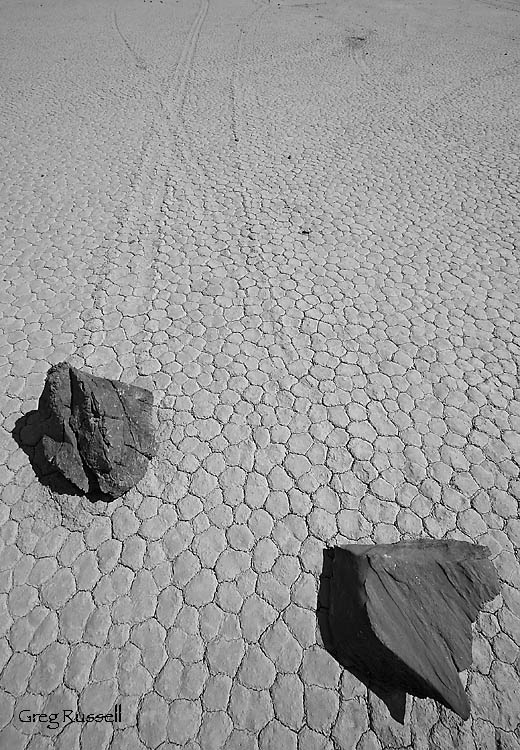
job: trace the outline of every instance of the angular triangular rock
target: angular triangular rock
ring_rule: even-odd
[[[470,667],[472,658],[472,639],[471,626],[483,604],[491,600],[499,593],[500,587],[493,564],[487,559],[491,552],[485,547],[455,540],[420,540],[381,545],[351,545],[333,550],[332,574],[330,596],[329,624],[336,657],[393,707],[392,714],[398,721],[404,722],[406,692],[421,698],[432,697],[467,720],[470,713],[469,701],[457,674]]]
[[[64,476],[84,492],[101,493],[111,499],[121,496],[140,481],[146,472],[148,461],[156,454],[155,429],[153,414],[153,394],[146,389],[91,375],[76,369],[64,361],[49,369],[43,391],[39,401],[39,411],[43,424],[42,448],[45,459]]]

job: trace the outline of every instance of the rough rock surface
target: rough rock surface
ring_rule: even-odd
[[[353,667],[378,689],[391,697],[396,719],[403,721],[407,692],[422,698],[431,697],[457,713],[465,720],[469,718],[470,704],[457,673],[470,668],[472,660],[472,641],[471,626],[483,604],[497,596],[500,588],[493,564],[487,558],[491,552],[485,547],[460,541],[421,539],[382,545],[350,545],[334,550],[329,618],[332,637],[340,660]]]
[[[45,435],[41,438],[44,458],[56,469],[85,493],[100,492],[114,499],[124,494],[141,480],[146,471],[148,462],[156,453],[153,418],[153,396],[148,390],[116,381],[90,375],[71,366],[64,361],[49,369],[43,391],[39,401],[39,411],[44,424]]]

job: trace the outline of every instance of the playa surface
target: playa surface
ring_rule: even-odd
[[[260,0],[3,0],[1,4],[0,373],[0,749],[240,750],[520,749],[520,478],[520,276],[518,246],[520,7],[516,0],[357,0],[279,3]],[[404,727],[391,720],[385,705],[337,663],[324,647],[316,613],[324,549],[337,544],[390,542],[421,537],[464,539],[489,546],[503,591],[481,614],[474,629],[474,666],[462,676],[473,708],[467,723],[430,700],[410,700]],[[144,480],[124,497],[106,506],[39,482],[31,463],[31,451],[13,438],[22,415],[28,435],[49,365],[66,359],[75,367],[153,389],[158,409],[160,449]],[[106,713],[120,705],[120,721],[52,723],[26,717],[57,712]]]

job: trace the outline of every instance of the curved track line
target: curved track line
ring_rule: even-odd
[[[450,103],[450,100],[457,98],[460,93],[467,93],[469,89],[475,88],[488,81],[505,75],[512,74],[516,69],[520,67],[520,59],[508,65],[481,76],[472,76],[467,80],[458,86],[447,92],[436,100],[429,103],[422,109],[416,113],[416,119],[425,119],[431,111],[435,109],[439,104],[446,103]]]
[[[188,38],[172,76],[167,79],[167,85],[163,95],[168,96],[174,91],[172,107],[177,110],[178,115],[182,118],[182,111],[186,94],[188,81],[191,71],[193,61],[203,25],[209,8],[209,0],[202,0],[199,11],[191,27]]]
[[[127,49],[133,58],[137,67],[142,70],[149,71],[149,66],[136,52],[123,34],[120,28],[118,23],[117,12],[115,7],[112,14],[112,22],[115,30],[117,34],[120,38]]]
[[[245,20],[244,25],[240,30],[240,36],[236,47],[236,51],[230,83],[231,111],[231,131],[235,142],[239,142],[239,130],[240,126],[239,119],[240,106],[239,83],[239,75],[244,45],[246,40],[256,28],[262,17],[269,8],[268,2],[260,2],[256,3],[256,7],[253,11]]]
[[[509,3],[504,3],[500,2],[496,3],[491,0],[477,0],[477,2],[492,8],[496,10],[511,11],[509,12],[520,13],[520,8],[516,5],[513,4],[513,2]]]
[[[240,28],[240,36],[236,47],[235,58],[230,83],[231,116],[231,131],[234,142],[238,142],[237,117],[237,99],[236,95],[239,64],[241,53],[243,37],[245,33],[244,29]]]
[[[405,113],[406,125],[410,127],[416,126],[420,128],[431,124],[432,118],[437,110],[450,104],[455,104],[459,94],[465,94],[490,80],[506,75],[512,75],[520,66],[520,59],[508,65],[480,76],[473,76],[464,82],[430,102],[420,110],[415,110],[410,103],[403,103],[400,112],[387,119],[386,124],[392,124],[399,127]],[[331,201],[337,189],[341,187],[342,179],[341,174],[333,174],[324,191],[324,198],[326,202]],[[492,145],[486,145],[487,150],[496,151]],[[451,139],[457,140],[456,134],[452,134]],[[387,91],[391,88],[393,84],[387,84]]]
[[[210,177],[204,167],[200,162],[190,145],[191,137],[186,127],[183,115],[183,109],[187,94],[192,65],[201,32],[209,7],[209,0],[204,0],[191,29],[189,38],[178,67],[174,74],[170,79],[167,87],[162,97],[162,103],[169,125],[175,130],[176,146],[180,149],[185,167],[200,184],[210,181]],[[269,0],[254,0],[255,8],[246,21],[246,26],[269,8]],[[232,115],[231,130],[236,129],[236,103],[233,99],[236,91],[232,88]],[[238,61],[237,57],[230,86],[234,86]],[[245,31],[241,35],[237,47],[237,55],[239,55]]]
[[[175,130],[175,142],[187,169],[192,171],[201,182],[209,178],[189,146],[190,137],[185,126],[183,111],[188,88],[189,79],[192,71],[193,63],[201,33],[209,8],[209,0],[202,0],[198,13],[191,26],[187,40],[174,71],[168,78],[161,94],[161,105],[170,137]]]
[[[172,72],[167,77],[160,90],[157,111],[153,117],[148,136],[143,142],[143,154],[140,173],[134,185],[135,192],[143,198],[135,203],[145,203],[146,182],[151,187],[155,183],[156,190],[150,201],[148,210],[156,213],[160,208],[166,189],[165,167],[159,170],[158,165],[163,164],[166,150],[165,146],[171,135],[168,122],[171,116],[182,107],[192,63],[201,29],[209,7],[209,0],[202,0],[199,10],[189,29],[188,36]],[[136,59],[140,59],[128,44],[126,40],[117,28],[122,40]],[[173,106],[166,100],[173,91]],[[128,209],[128,214],[137,209],[135,205]],[[158,182],[157,178],[160,171],[164,177]]]
[[[245,42],[257,27],[261,19],[269,9],[269,0],[255,3],[256,7],[245,20],[244,25],[240,30],[240,36],[238,41],[230,84],[231,110],[231,130],[233,139],[236,145],[235,150],[237,158],[236,169],[237,180],[240,187],[240,195],[242,207],[246,217],[250,218],[253,208],[246,200],[247,192],[243,182],[243,172],[247,169],[241,156],[240,137],[240,97],[239,76],[240,66]],[[253,253],[246,254],[247,259],[253,259]]]
[[[115,32],[135,61],[138,68],[146,70],[152,77],[158,90],[158,101],[151,113],[151,121],[141,143],[141,160],[131,184],[131,197],[121,214],[114,218],[139,249],[133,255],[142,273],[144,285],[151,290],[146,299],[150,308],[158,292],[155,288],[156,271],[155,266],[156,247],[160,241],[160,232],[158,220],[167,189],[169,166],[173,158],[174,148],[168,148],[167,144],[172,142],[168,113],[165,118],[165,98],[173,89],[176,106],[182,106],[192,62],[201,28],[209,6],[209,0],[202,0],[201,6],[188,32],[188,36],[172,73],[166,78],[166,85],[160,86],[158,72],[151,69],[133,49],[120,29],[116,9],[111,14],[111,21]],[[110,268],[110,256],[107,252],[98,274],[98,282],[93,294],[96,306],[101,309],[104,303],[106,279]]]
[[[248,151],[243,145],[246,139],[241,138],[241,110],[241,96],[240,75],[243,52],[248,39],[253,35],[258,38],[257,29],[262,19],[270,8],[269,1],[256,0],[254,10],[244,21],[236,48],[236,53],[230,83],[231,109],[231,133],[233,138],[235,155],[235,173],[240,195],[240,200],[244,217],[247,223],[254,223],[256,208],[254,204],[255,196],[250,195],[244,180],[250,169],[242,155]],[[263,260],[262,242],[253,233],[243,239],[240,250],[246,267],[255,278],[260,297],[258,301],[262,310],[263,323],[272,325],[272,333],[276,342],[286,353],[288,363],[298,360],[298,352],[293,346],[291,337],[279,320],[279,313],[274,311],[278,301],[272,297],[272,279],[266,272],[269,261]],[[281,377],[275,369],[270,374],[270,382],[275,392],[283,391]],[[256,197],[262,208],[262,195]]]

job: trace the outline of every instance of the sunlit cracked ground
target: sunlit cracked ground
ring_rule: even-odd
[[[1,209],[0,474],[0,749],[242,750],[519,749],[520,705],[519,255],[518,246],[520,7],[517,0],[328,0],[316,3],[239,0],[3,1],[0,6]],[[466,723],[431,700],[410,700],[404,727],[324,650],[315,612],[324,548],[351,541],[386,542],[422,537],[468,539],[490,547],[503,591],[480,615],[474,630],[473,667],[461,676],[471,698],[472,716]],[[150,387],[158,404],[160,450],[143,482],[109,506],[43,487],[11,433],[18,419],[35,408],[49,365],[65,359],[88,372]],[[123,721],[48,726],[19,717],[56,711],[106,712],[119,703]]]

